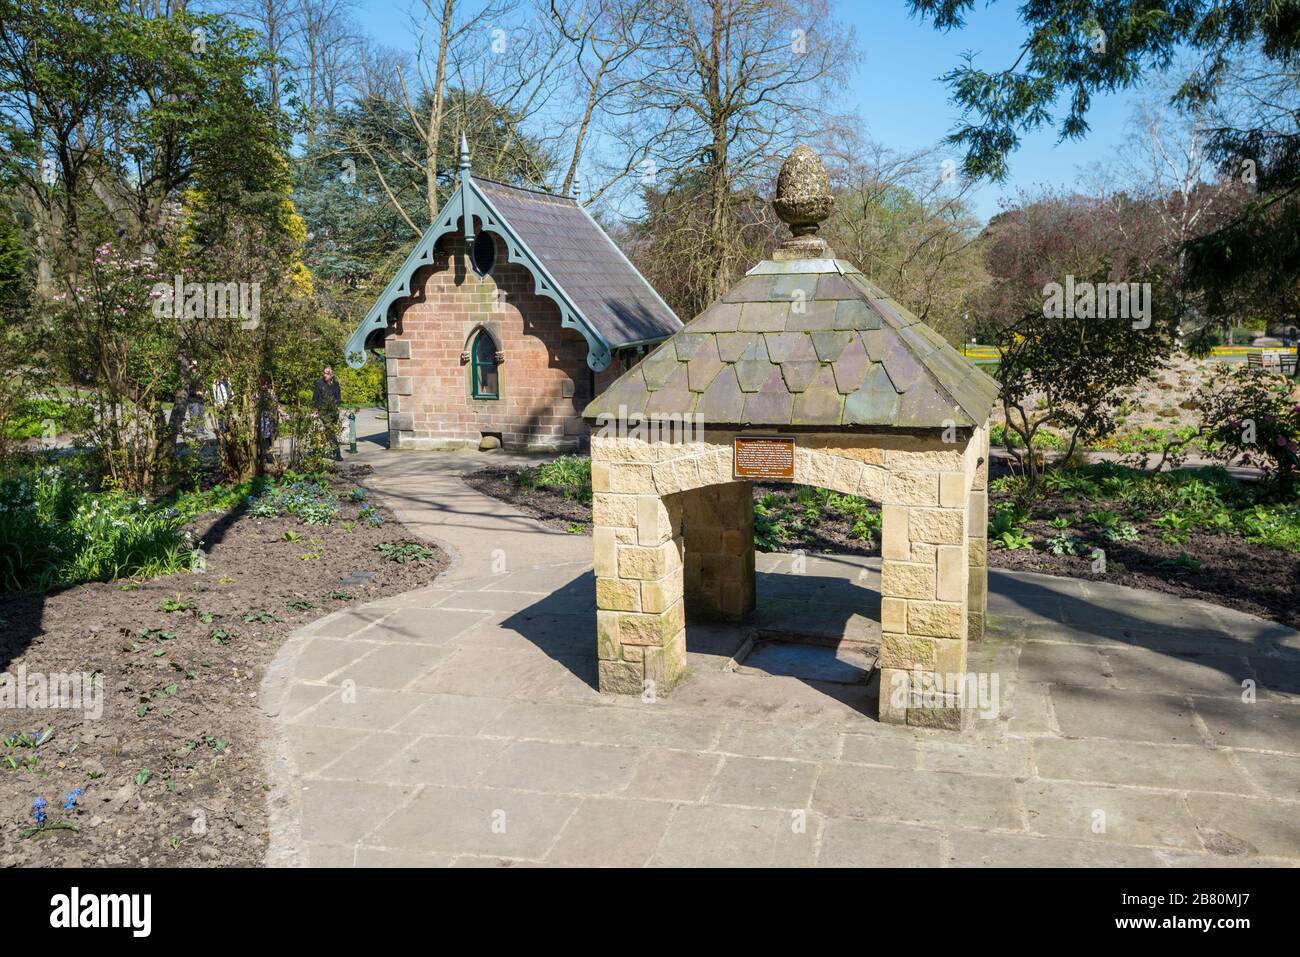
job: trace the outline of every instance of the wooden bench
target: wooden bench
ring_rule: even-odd
[[[1265,350],[1258,353],[1249,353],[1247,357],[1249,367],[1254,368],[1274,370],[1286,375],[1294,375],[1297,361],[1297,354],[1289,350]]]

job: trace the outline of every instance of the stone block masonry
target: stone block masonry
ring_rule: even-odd
[[[594,510],[600,690],[619,693],[669,690],[685,668],[685,614],[741,621],[755,606],[752,484],[733,480],[733,430],[705,431],[701,441],[674,445],[627,437],[592,436]],[[797,435],[794,481],[873,499],[882,503],[881,647],[880,720],[960,730],[973,723],[973,709],[949,690],[967,668],[967,641],[982,636],[986,604],[987,428],[962,431],[956,441],[945,441],[940,433],[811,434]]]

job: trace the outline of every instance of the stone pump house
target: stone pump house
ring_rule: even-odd
[[[351,335],[345,350],[350,366],[361,368],[370,349],[385,349],[391,449],[494,448],[559,451],[579,448],[587,434],[580,412],[588,402],[650,348],[682,327],[677,317],[576,199],[499,183],[472,175],[467,144],[462,136],[457,188]]]
[[[886,722],[962,729],[974,720],[963,696],[968,641],[982,638],[987,602],[986,564],[988,417],[998,390],[995,382],[828,248],[816,232],[833,207],[828,178],[818,155],[801,145],[782,166],[773,207],[793,236],[721,298],[617,380],[585,409],[591,434],[599,683],[601,691],[642,694],[649,683],[665,690],[682,676],[686,663],[686,614],[741,621],[756,607],[752,480],[786,480],[868,498],[883,505],[879,717]],[[667,433],[635,426],[658,416],[685,417],[700,428]]]

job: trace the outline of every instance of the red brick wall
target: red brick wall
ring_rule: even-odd
[[[417,271],[411,300],[406,300],[386,337],[391,443],[394,448],[478,447],[484,434],[498,435],[506,448],[575,448],[586,431],[578,417],[591,394],[586,341],[574,330],[561,327],[559,308],[549,299],[532,294],[533,280],[524,266],[506,263],[501,242],[490,274],[481,279],[468,263],[461,235],[444,236],[433,265]],[[472,399],[469,363],[460,358],[470,348],[469,335],[480,324],[492,333],[505,357],[498,367],[499,399]],[[622,371],[611,366],[600,388]]]

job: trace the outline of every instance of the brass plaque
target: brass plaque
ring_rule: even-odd
[[[774,479],[793,480],[795,440],[793,436],[758,436],[752,437],[737,437],[734,441],[734,477],[738,479]]]

